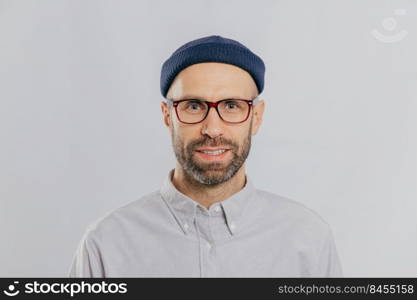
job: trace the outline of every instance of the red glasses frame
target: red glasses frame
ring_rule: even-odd
[[[248,118],[249,117],[252,106],[258,102],[259,98],[255,96],[255,98],[251,100],[231,98],[219,100],[215,102],[205,101],[207,100],[195,99],[184,99],[173,101],[175,100],[170,99],[166,99],[168,103],[174,106],[177,117],[180,122],[186,124],[196,124],[204,121],[209,113],[209,112],[212,106],[216,109],[217,113],[221,120],[227,123],[235,124],[239,124],[245,122]],[[248,105],[249,107],[247,115],[243,121],[237,122],[232,122],[224,120],[220,114],[218,110],[218,105],[222,102],[227,101],[230,100],[236,100],[245,101]],[[203,102],[204,104],[205,102],[208,107],[206,114],[202,120],[198,122],[185,122],[180,119],[177,109],[177,107],[180,103],[185,101],[189,101],[190,100],[197,100]]]

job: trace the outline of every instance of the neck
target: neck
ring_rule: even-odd
[[[243,165],[235,175],[229,180],[223,183],[216,185],[207,185],[199,183],[185,173],[182,167],[177,163],[172,179],[173,185],[182,193],[207,208],[209,208],[212,204],[223,201],[239,191],[244,187],[246,182],[245,171],[245,166]]]

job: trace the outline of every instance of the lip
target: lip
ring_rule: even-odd
[[[215,155],[207,154],[203,152],[199,152],[203,149],[199,150],[196,150],[195,152],[198,157],[206,161],[213,162],[220,162],[224,160],[229,155],[230,149],[221,148],[217,148],[217,150],[222,150],[222,149],[226,150],[226,151],[220,154]],[[214,150],[207,150],[208,151],[216,151]]]
[[[228,148],[221,147],[219,148],[204,148],[196,149],[196,151],[210,151],[225,150],[231,150]]]

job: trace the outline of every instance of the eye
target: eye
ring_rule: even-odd
[[[188,100],[190,101],[185,101],[184,104],[185,104],[184,107],[185,110],[194,112],[198,111],[205,110],[205,106],[204,103],[198,100]]]
[[[230,111],[242,109],[242,105],[241,101],[231,99],[233,100],[229,100],[225,101],[224,106],[225,109]]]
[[[228,102],[230,103],[227,103],[227,107],[230,109],[236,108],[237,107],[236,103],[230,102],[232,103]]]
[[[201,105],[197,103],[190,103],[188,107],[189,109],[194,110],[201,108]]]

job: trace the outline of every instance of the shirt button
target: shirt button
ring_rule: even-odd
[[[221,211],[220,210],[220,206],[218,205],[214,207],[214,211],[217,212]]]
[[[208,241],[207,244],[206,244],[208,249],[210,250],[212,246],[211,245]]]
[[[186,223],[183,224],[185,230],[187,231],[189,229],[189,225]]]
[[[231,221],[230,228],[233,232],[234,231],[236,227],[236,225],[232,222]]]

